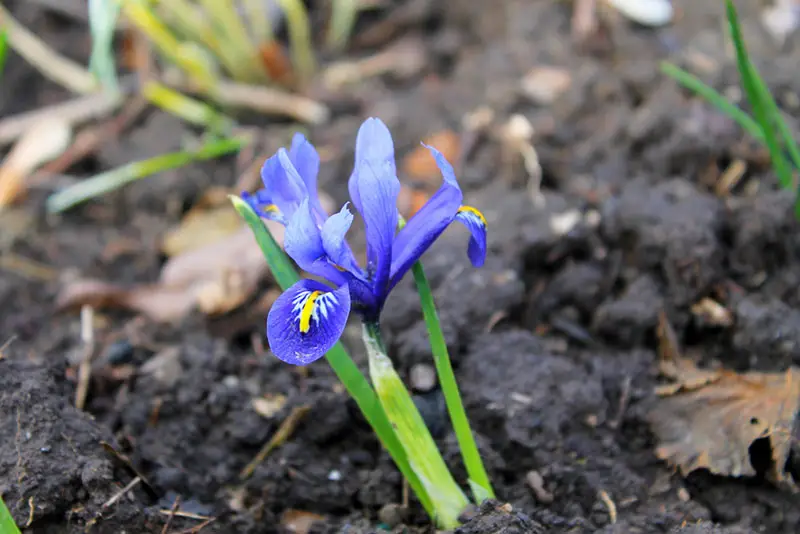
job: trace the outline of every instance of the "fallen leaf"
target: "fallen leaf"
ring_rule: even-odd
[[[293,83],[294,75],[291,62],[287,56],[286,51],[278,40],[271,40],[266,43],[261,44],[259,47],[260,58],[265,70],[271,79],[284,85],[290,85]]]
[[[728,327],[732,326],[734,321],[733,315],[731,311],[711,298],[705,297],[691,307],[692,313],[700,318],[708,324],[715,326]]]
[[[325,517],[311,512],[293,509],[288,509],[283,512],[280,521],[281,525],[291,532],[297,534],[306,534],[310,531],[315,522],[325,521]]]
[[[403,159],[401,167],[405,175],[412,180],[421,181],[426,184],[434,184],[437,188],[441,181],[441,174],[432,155],[428,149],[420,145],[407,154]],[[461,145],[460,135],[451,130],[443,130],[426,137],[423,142],[439,150],[446,159],[451,162],[457,161],[460,155]]]
[[[765,476],[775,484],[795,489],[793,484],[784,472],[792,440],[792,428],[800,403],[800,368],[793,367],[784,372],[768,373],[752,371],[740,374],[729,370],[701,370],[690,360],[674,355],[660,362],[661,371],[675,382],[656,391],[660,398],[654,409],[647,416],[659,443],[655,451],[658,457],[678,467],[684,476],[703,467],[715,474],[727,476],[754,476],[758,473],[751,462],[750,447],[756,440],[768,439],[771,450],[770,466]]]
[[[43,164],[57,157],[67,149],[70,143],[72,134],[71,127],[66,121],[52,117],[47,117],[33,125],[19,140],[11,150],[0,168],[0,209],[12,203],[20,197],[26,189],[24,181],[34,170]]]

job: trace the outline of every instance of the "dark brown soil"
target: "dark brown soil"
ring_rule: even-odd
[[[497,139],[483,139],[462,165],[459,176],[471,204],[480,208],[489,220],[491,252],[485,268],[473,271],[466,260],[463,233],[447,234],[425,258],[462,393],[501,502],[485,504],[458,533],[794,533],[800,531],[800,500],[760,480],[716,477],[700,471],[683,479],[657,459],[645,414],[654,401],[656,324],[663,309],[685,347],[734,369],[782,370],[800,361],[800,227],[793,217],[791,195],[779,191],[762,151],[725,118],[686,94],[657,71],[662,58],[704,69],[701,76],[721,90],[736,86],[737,76],[721,35],[721,2],[676,1],[682,16],[672,27],[648,30],[620,20],[606,28],[604,45],[587,50],[571,43],[569,2],[518,0],[499,2],[407,0],[391,8],[412,14],[395,36],[420,32],[430,55],[426,72],[412,80],[376,79],[355,88],[355,105],[339,106],[331,123],[311,130],[311,140],[339,148],[322,169],[321,186],[338,201],[344,201],[355,132],[363,116],[378,115],[392,128],[400,156],[415,147],[422,137],[445,128],[458,129],[464,115],[483,105],[492,109],[499,125],[518,112],[538,128],[534,143],[543,169],[543,202],[533,203],[521,162],[505,165]],[[263,338],[264,317],[237,319],[235,330],[195,315],[176,326],[156,326],[117,312],[102,316],[110,332],[85,413],[74,409],[75,374],[67,365],[82,357],[78,315],[54,312],[60,281],[31,278],[12,268],[0,270],[0,343],[13,336],[0,364],[0,491],[16,520],[31,532],[161,532],[172,504],[180,497],[182,510],[217,518],[200,532],[280,533],[285,510],[304,510],[325,516],[315,532],[372,532],[386,527],[392,505],[402,502],[402,480],[325,363],[312,364],[306,375],[253,348],[250,334]],[[35,218],[3,252],[34,260],[54,269],[124,283],[153,281],[162,263],[157,239],[209,185],[232,186],[237,173],[233,162],[224,159],[157,176],[56,217],[40,217],[45,190],[33,190],[24,206]],[[180,146],[187,129],[174,118],[152,111],[127,134],[69,173],[81,176]],[[777,48],[760,27],[752,2],[740,2],[751,53],[796,127],[798,42]],[[430,350],[413,286],[407,279],[391,297],[383,321],[392,356],[405,377],[413,364],[430,362]],[[67,94],[12,56],[0,90],[0,117],[64,100]],[[89,47],[86,27],[25,2],[10,3],[18,17],[65,53],[85,63]],[[571,88],[551,105],[533,103],[520,94],[520,80],[533,66],[555,65],[570,72]],[[417,398],[459,480],[466,480],[438,391]],[[295,406],[312,407],[285,445],[278,448],[242,483],[238,475]],[[709,327],[691,313],[691,306],[706,295],[721,300],[737,318],[730,328]],[[749,164],[743,181],[728,198],[718,197],[709,181],[737,157]],[[267,393],[287,396],[286,406],[268,420],[253,411],[251,398]],[[140,367],[157,353],[167,361],[163,373],[145,374]],[[395,529],[428,528],[419,508]],[[284,140],[290,125],[269,123],[266,137]],[[575,211],[578,222],[564,234],[552,223]],[[170,533],[199,525],[198,519],[173,518]],[[146,479],[109,506],[107,502],[138,475]],[[543,479],[543,491],[534,492],[526,481],[532,471]],[[120,241],[137,245],[120,254],[103,254]],[[112,376],[125,365],[134,370],[124,381]],[[364,363],[354,336],[347,334],[355,356]],[[604,496],[616,504],[614,518]]]

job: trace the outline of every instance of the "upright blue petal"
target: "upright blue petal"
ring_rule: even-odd
[[[384,294],[387,289],[391,264],[392,244],[398,221],[397,200],[400,189],[400,183],[396,175],[393,141],[387,127],[379,119],[370,118],[362,124],[357,137],[355,155],[355,166],[348,185],[352,200],[364,220],[367,245],[367,271],[373,283],[375,294]]]
[[[322,357],[339,339],[346,325],[351,303],[349,290],[346,285],[333,290],[317,282],[310,280],[301,280],[284,292],[274,303],[267,318],[267,335],[271,351],[282,361],[295,365],[307,365]]]
[[[461,204],[463,196],[458,184],[453,168],[442,154],[432,147],[424,145],[430,150],[443,176],[443,183],[439,190],[414,214],[396,236],[393,246],[389,289],[394,286],[442,233],[453,220]]]
[[[289,152],[289,158],[294,166],[305,185],[307,193],[311,200],[312,209],[318,212],[323,217],[328,216],[320,204],[317,187],[317,180],[320,164],[320,159],[318,154],[313,145],[300,133],[296,133],[293,137],[291,146]]]
[[[285,221],[290,220],[304,198],[308,197],[308,192],[306,186],[292,162],[287,151],[282,147],[278,152],[264,163],[261,171],[261,175],[267,199],[277,208]]]
[[[325,250],[320,229],[311,210],[309,199],[305,198],[288,223],[284,236],[284,247],[286,252],[298,265],[302,269],[310,273],[321,277],[338,286],[346,283],[346,278],[341,270],[337,269],[329,260]]]
[[[486,220],[482,213],[476,209],[470,206],[461,206],[458,210],[455,219],[463,224],[470,231],[471,235],[468,247],[468,256],[471,262],[474,267],[482,267],[485,261],[487,250],[487,227]]]
[[[353,221],[353,215],[349,210],[346,204],[339,212],[333,215],[326,220],[322,227],[321,234],[323,247],[326,253],[332,262],[344,269],[349,269],[355,266],[355,260],[351,250],[346,241],[346,235],[350,228]]]

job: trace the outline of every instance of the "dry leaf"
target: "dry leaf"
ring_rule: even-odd
[[[434,184],[437,188],[441,181],[441,175],[437,165],[429,150],[422,146],[418,146],[404,157],[401,167],[406,176],[410,179]],[[451,162],[457,161],[460,155],[461,145],[460,135],[451,130],[444,130],[428,136],[424,141],[425,144],[432,146],[441,152],[446,159]]]
[[[560,96],[567,91],[571,84],[571,76],[568,69],[551,66],[538,66],[529,71],[521,80],[521,87],[522,93],[535,103],[541,105],[550,105]]]
[[[293,83],[294,75],[291,62],[288,57],[284,48],[278,40],[271,40],[266,43],[261,44],[259,47],[260,58],[265,70],[271,79],[286,85],[290,85]]]
[[[290,532],[297,534],[307,534],[311,529],[314,523],[324,521],[326,517],[314,513],[300,510],[290,509],[286,509],[281,516],[280,524]]]
[[[69,146],[72,134],[70,125],[66,121],[52,117],[47,117],[33,125],[19,140],[11,150],[0,168],[0,209],[12,203],[25,192],[24,182],[28,175],[41,165],[57,157],[65,151]]]
[[[183,219],[180,224],[165,235],[162,242],[162,251],[168,256],[172,257],[200,247],[228,236],[243,226],[242,219],[228,201],[227,205],[207,210],[191,210]]]
[[[660,400],[647,417],[659,442],[656,453],[659,458],[675,465],[686,475],[695,470],[704,468],[715,474],[730,476],[753,476],[757,474],[750,460],[750,447],[757,439],[768,438],[772,453],[771,464],[766,476],[774,483],[794,487],[783,471],[787,460],[791,444],[793,423],[800,404],[800,368],[792,367],[784,373],[749,372],[740,374],[727,370],[705,370],[697,368],[694,363],[672,352],[661,350],[660,370],[675,383],[657,389]],[[659,329],[663,344],[663,337],[663,323]]]

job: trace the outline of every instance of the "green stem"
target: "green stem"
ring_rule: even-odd
[[[434,361],[439,381],[468,475],[474,498],[479,503],[486,499],[495,497],[490,481],[484,466],[466,415],[451,363],[445,340],[436,309],[432,291],[421,263],[417,261],[411,269],[419,294],[425,323],[429,334]]]
[[[21,534],[11,514],[2,498],[0,496],[0,534]]]
[[[453,478],[410,394],[394,368],[386,352],[377,323],[364,323],[362,331],[364,343],[368,354],[370,376],[377,395],[398,439],[407,453],[412,468],[421,481],[432,502],[432,509],[427,510],[440,528],[450,529],[459,526],[459,517],[470,503]]]
[[[390,421],[373,389],[340,342],[326,353],[326,359],[350,395],[355,401],[383,445],[388,452],[427,512],[432,513],[433,503],[421,481],[412,467],[405,450],[398,438]],[[265,257],[275,279],[285,291],[300,279],[294,267],[259,216],[238,196],[229,197],[235,208],[252,230],[257,242]]]

